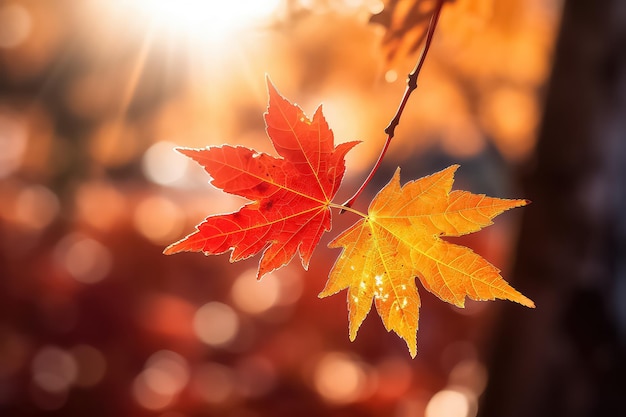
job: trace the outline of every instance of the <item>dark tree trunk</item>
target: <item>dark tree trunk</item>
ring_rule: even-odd
[[[504,306],[489,369],[490,379],[479,411],[482,417],[601,416],[626,415],[626,164],[626,0],[570,0],[565,3],[562,24],[536,157],[528,167],[524,180],[525,196],[534,202],[525,211],[513,279],[515,287],[536,301],[537,310],[528,310],[512,304]]]

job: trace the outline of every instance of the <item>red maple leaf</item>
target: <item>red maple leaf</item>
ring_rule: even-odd
[[[291,103],[280,95],[268,78],[269,106],[265,115],[266,131],[279,157],[257,152],[246,147],[225,145],[198,149],[181,148],[177,150],[202,165],[212,178],[211,184],[227,192],[244,197],[252,201],[236,212],[209,216],[196,227],[196,231],[166,248],[164,254],[171,254],[183,251],[201,251],[207,254],[219,254],[232,250],[230,258],[231,262],[244,259],[263,251],[258,272],[258,278],[285,265],[299,252],[303,267],[307,269],[313,251],[324,232],[331,230],[331,219],[330,204],[338,189],[345,171],[344,157],[349,150],[359,142],[355,141],[334,145],[333,135],[319,107],[310,121],[300,107]]]

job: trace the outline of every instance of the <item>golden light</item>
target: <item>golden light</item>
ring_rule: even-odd
[[[138,13],[151,21],[156,29],[164,30],[177,35],[187,36],[197,41],[218,41],[237,31],[256,24],[260,24],[274,13],[282,0],[241,0],[237,1],[209,0],[135,0],[132,4]]]

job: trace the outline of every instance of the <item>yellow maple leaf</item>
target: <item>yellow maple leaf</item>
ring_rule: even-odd
[[[326,286],[319,296],[325,297],[347,288],[350,339],[354,340],[361,324],[369,312],[373,301],[387,331],[393,330],[407,343],[411,356],[415,357],[417,350],[416,336],[418,327],[420,300],[414,277],[419,278],[423,286],[442,300],[463,308],[466,297],[476,300],[508,299],[533,308],[534,303],[512,287],[502,278],[498,269],[468,248],[450,243],[440,238],[446,236],[458,236],[473,232],[491,224],[494,217],[506,210],[528,204],[526,200],[510,200],[489,197],[464,191],[451,191],[457,164],[436,173],[400,186],[400,169],[396,170],[392,179],[373,199],[366,216],[329,243],[329,247],[343,247],[343,251],[331,271]]]

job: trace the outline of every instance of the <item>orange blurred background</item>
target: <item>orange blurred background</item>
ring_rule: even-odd
[[[257,283],[254,273],[258,257],[231,265],[227,255],[206,258],[198,254],[162,256],[163,247],[189,233],[206,215],[238,209],[243,201],[212,188],[203,170],[172,150],[176,146],[199,147],[229,143],[274,153],[265,135],[262,115],[266,107],[265,74],[269,75],[281,93],[311,114],[320,102],[337,141],[363,140],[347,157],[347,174],[336,201],[350,196],[368,173],[384,142],[384,128],[395,112],[417,54],[399,48],[392,61],[383,43],[385,28],[367,21],[385,5],[373,0],[153,1],[145,0],[9,0],[0,2],[0,411],[3,415],[116,416],[316,416],[473,417],[490,372],[485,365],[492,339],[491,328],[500,303],[469,303],[464,311],[444,304],[420,288],[423,303],[416,360],[411,360],[403,341],[386,331],[372,311],[353,344],[348,341],[345,293],[321,301],[317,298],[338,251],[324,247],[330,238],[354,221],[349,214],[334,217],[334,229],[314,253],[309,272],[295,262]],[[532,158],[560,9],[560,1],[459,0],[445,5],[432,49],[381,170],[356,205],[362,210],[399,165],[405,181],[460,162],[457,187],[501,197],[522,197],[509,173]],[[459,240],[497,265],[507,277],[519,217],[510,212],[485,231]]]

